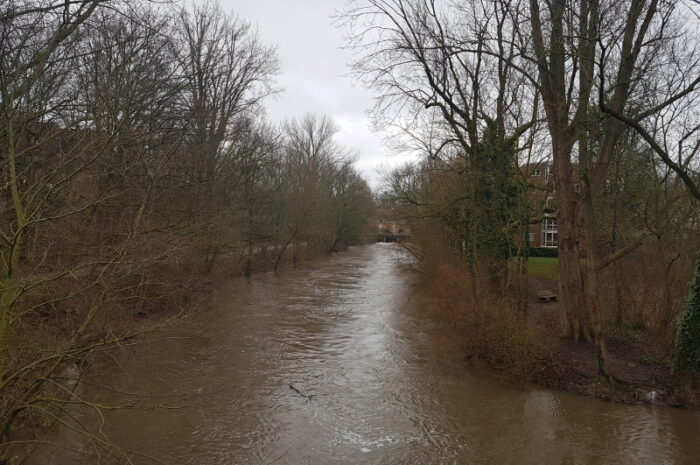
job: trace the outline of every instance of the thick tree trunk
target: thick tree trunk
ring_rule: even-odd
[[[597,277],[595,269],[596,264],[595,260],[589,259],[593,262],[588,265],[587,274],[585,282],[585,300],[589,323],[595,348],[597,361],[598,375],[602,377],[609,377],[608,364],[608,358],[607,345],[603,333],[602,320],[597,301]]]
[[[582,337],[595,346],[599,375],[608,377],[608,358],[607,349],[603,333],[602,321],[597,302],[598,289],[597,280],[597,262],[594,255],[591,235],[592,231],[587,228],[585,241],[581,243],[578,238],[576,225],[577,217],[571,214],[572,210],[562,209],[558,217],[560,281],[560,305],[562,328],[563,335],[578,340]],[[585,252],[585,262],[582,262],[582,251]],[[567,206],[567,201],[562,201],[561,206]]]
[[[580,196],[574,187],[581,180],[575,179],[570,156],[555,158],[555,182],[557,191],[558,209],[557,215],[560,276],[560,304],[562,332],[565,337],[569,337],[577,341],[582,337],[595,347],[599,375],[608,376],[608,357],[606,344],[603,335],[602,321],[597,304],[597,263],[594,251],[593,236],[594,232],[592,199],[587,185],[581,188],[586,191]]]
[[[593,241],[593,235],[592,214],[589,204],[586,209],[585,219],[586,223],[586,239],[585,243],[586,251],[586,270],[584,284],[585,307],[588,321],[589,330],[592,335],[595,348],[599,375],[606,378],[609,375],[608,370],[608,358],[607,347],[603,331],[603,322],[598,303],[598,260],[596,256]]]
[[[561,325],[562,334],[577,341],[583,336],[592,343],[591,334],[587,332],[586,304],[584,293],[584,272],[581,261],[580,245],[578,232],[579,206],[574,184],[573,167],[571,163],[571,156],[572,144],[563,144],[553,137],[554,178],[556,188],[557,212],[558,250],[560,273],[559,294]]]
[[[585,318],[585,300],[583,294],[584,282],[580,258],[580,252],[575,230],[568,224],[571,220],[564,215],[558,216],[559,252],[560,283],[559,295],[561,318],[561,327],[563,335],[578,340],[582,335],[591,341],[590,335],[585,334],[586,323]]]

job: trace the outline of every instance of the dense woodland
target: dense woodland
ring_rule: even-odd
[[[329,117],[308,115],[276,125],[265,120],[262,101],[279,91],[274,80],[280,66],[275,52],[247,21],[222,11],[215,3],[176,4],[141,1],[64,0],[10,0],[0,4],[0,422],[0,460],[23,457],[81,400],[75,392],[80,371],[73,370],[96,352],[123,344],[193,306],[201,292],[218,277],[247,274],[318,253],[328,253],[364,241],[374,206],[371,191],[352,166],[352,153],[335,141],[336,127]],[[96,448],[110,448],[94,438]]]
[[[614,385],[617,374],[611,369],[607,342],[615,338],[621,346],[643,333],[645,344],[660,349],[652,356],[659,365],[672,365],[676,380],[691,396],[698,391],[687,378],[700,371],[700,313],[697,281],[686,300],[700,249],[700,104],[699,5],[695,1],[619,0],[506,0],[454,2],[433,0],[372,0],[356,3],[343,17],[353,32],[349,44],[359,54],[354,66],[357,77],[379,93],[374,112],[375,123],[395,134],[395,145],[421,153],[422,161],[388,172],[382,207],[397,209],[413,230],[413,247],[437,293],[443,295],[442,311],[466,322],[468,344],[482,344],[475,353],[500,366],[526,362],[525,378],[560,361],[550,353],[563,343],[546,336],[564,336],[563,341],[586,341],[594,352],[597,375]],[[545,284],[559,297],[556,319],[541,327],[547,308],[528,309],[535,281],[528,271],[528,225],[538,224],[546,211],[556,215],[558,227],[558,277]],[[531,172],[535,166],[552,168],[549,183],[534,182]],[[566,374],[566,365],[552,370]]]

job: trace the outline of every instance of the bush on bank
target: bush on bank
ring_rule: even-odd
[[[542,334],[539,330],[524,324],[525,315],[519,310],[516,299],[493,292],[490,284],[486,280],[475,279],[463,262],[448,259],[448,254],[433,252],[423,254],[419,264],[424,278],[422,285],[430,303],[429,311],[448,323],[460,333],[460,338],[467,358],[481,361],[513,380],[528,382],[535,381],[555,369],[557,364],[553,348],[555,341],[551,334]]]

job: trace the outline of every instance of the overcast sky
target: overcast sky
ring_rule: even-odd
[[[396,155],[393,151],[382,146],[381,135],[372,133],[366,112],[372,105],[372,93],[360,85],[354,85],[347,66],[351,58],[351,52],[341,49],[346,30],[339,29],[333,24],[332,15],[346,5],[347,0],[221,0],[223,8],[239,15],[257,26],[263,43],[277,46],[282,68],[277,83],[285,90],[282,94],[266,103],[268,116],[272,121],[280,121],[288,117],[300,116],[308,112],[331,115],[341,129],[338,139],[347,148],[358,151],[356,167],[374,188],[378,185],[379,179],[377,168],[382,165],[396,165],[409,158],[405,155]]]

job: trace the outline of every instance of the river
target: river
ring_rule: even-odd
[[[122,353],[112,364],[109,374],[100,374],[99,384],[109,385],[111,394],[101,394],[102,401],[124,399],[163,408],[138,408],[106,412],[101,431],[117,444],[170,465],[261,464],[568,464],[700,464],[700,413],[660,407],[617,405],[558,392],[510,387],[468,369],[455,341],[442,340],[443,329],[418,309],[405,254],[396,245],[380,244],[357,248],[297,268],[235,281],[218,296],[213,310],[176,334]],[[66,447],[89,449],[89,442],[65,433],[58,439]],[[68,463],[65,452],[43,451],[39,463]],[[135,463],[151,463],[137,455]],[[83,463],[96,463],[94,456]]]

